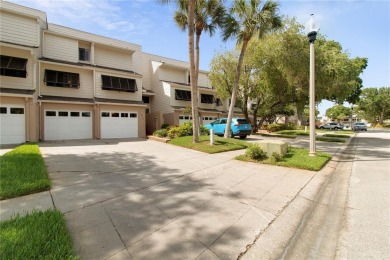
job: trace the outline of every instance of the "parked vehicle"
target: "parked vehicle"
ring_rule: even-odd
[[[251,124],[244,118],[232,118],[231,128],[231,132],[230,137],[232,138],[235,136],[239,136],[241,139],[245,139],[247,136],[251,134],[252,130]],[[206,124],[205,127],[209,129],[213,129],[215,134],[219,136],[223,136],[226,128],[227,118],[220,118],[209,124]]]
[[[319,129],[337,130],[341,130],[345,127],[344,126],[338,123],[332,122],[331,123],[327,123],[319,126]]]
[[[361,122],[356,122],[358,123],[354,123],[352,127],[353,131],[367,131],[367,125],[365,123]]]

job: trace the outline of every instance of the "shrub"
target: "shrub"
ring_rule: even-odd
[[[271,160],[275,162],[279,162],[283,160],[283,155],[275,152],[273,152],[271,158]]]
[[[192,122],[186,122],[182,124],[183,125],[172,127],[168,127],[168,131],[167,136],[172,139],[177,138],[175,137],[192,136],[193,134],[193,126]],[[208,135],[209,131],[207,128],[202,125],[200,127],[200,135]]]
[[[161,129],[168,129],[169,128],[169,124],[165,123],[164,122],[161,126]]]
[[[156,130],[153,134],[153,136],[162,137],[167,137],[168,133],[168,130],[166,128],[162,128],[164,129]]]
[[[249,145],[245,152],[245,156],[251,159],[258,160],[264,159],[267,157],[265,152],[263,151],[259,145],[255,144],[250,144],[252,145]]]
[[[270,124],[268,125],[267,130],[271,132],[275,132],[285,130],[295,130],[296,128],[295,124],[291,123],[285,124],[275,124],[277,123]]]

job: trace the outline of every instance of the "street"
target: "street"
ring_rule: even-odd
[[[257,259],[261,255],[261,259],[389,259],[390,251],[390,133],[385,131],[369,131],[356,134],[351,141],[328,165],[328,171],[314,177],[312,181],[305,187],[279,217],[250,247],[241,259]]]

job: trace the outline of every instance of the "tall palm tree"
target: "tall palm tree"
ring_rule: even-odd
[[[262,0],[234,0],[228,16],[226,18],[223,30],[223,40],[225,41],[233,37],[236,38],[237,45],[241,45],[241,49],[237,66],[231,99],[226,127],[224,137],[227,138],[230,136],[230,127],[232,120],[233,112],[237,95],[240,79],[243,61],[244,57],[249,41],[255,36],[262,38],[267,34],[276,29],[281,28],[282,24],[281,16],[277,13],[278,11],[279,4],[271,0],[267,0],[261,7]]]
[[[192,100],[191,102],[193,106],[196,100],[196,108],[197,106],[197,96],[193,96],[195,94],[197,95],[197,87],[196,80],[194,50],[194,34],[195,24],[194,26],[195,18],[195,5],[198,0],[187,0],[187,7],[188,5],[187,13],[188,35],[188,49],[190,65],[190,72],[191,96]],[[167,4],[175,2],[178,7],[180,7],[180,0],[156,0],[163,4]],[[193,142],[199,142],[199,136],[194,124],[193,128],[194,136]],[[194,106],[192,108],[192,115],[193,119],[198,117],[197,112],[195,115]]]
[[[208,32],[211,37],[213,35],[217,27],[222,27],[226,12],[221,0],[197,0],[195,6],[195,36],[196,34],[195,43],[195,75],[194,80],[191,76],[191,82],[197,87],[199,70],[200,52],[200,38],[203,31]],[[188,0],[178,0],[178,9],[175,13],[174,18],[178,27],[184,31],[188,28]],[[193,127],[193,142],[199,142],[199,127],[198,90],[191,88],[192,96],[191,95],[192,105]]]

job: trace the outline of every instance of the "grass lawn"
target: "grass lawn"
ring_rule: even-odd
[[[350,135],[342,134],[325,134],[321,136],[326,137],[342,138],[348,138],[352,137]]]
[[[254,162],[259,163],[268,164],[286,167],[296,168],[310,170],[314,171],[318,171],[330,160],[332,156],[330,154],[317,152],[315,157],[309,157],[309,150],[301,148],[290,147],[287,153],[280,161],[276,161],[272,158],[268,158],[263,160],[256,160],[249,158],[244,155],[237,156],[236,158],[237,160]]]
[[[270,137],[284,138],[295,139],[296,137],[295,133],[294,135],[290,134],[280,134],[276,132],[271,134],[265,133],[261,133],[258,135]]]
[[[56,210],[49,210],[45,211],[35,211],[23,217],[17,216],[12,219],[0,223],[0,254],[2,259],[77,259],[73,251],[71,237],[67,229],[62,213]]]
[[[335,142],[344,143],[346,142],[346,138],[345,137],[343,138],[327,137],[320,136],[316,136],[316,140],[318,141],[329,142]]]
[[[214,145],[210,145],[210,141],[209,136],[199,136],[200,143],[192,143],[192,136],[186,136],[184,137],[180,137],[170,140],[169,143],[174,145],[179,146],[212,154],[217,153],[236,150],[245,149],[248,145],[246,142],[238,139],[230,138],[227,139],[220,137],[215,136],[215,140]]]
[[[274,132],[277,134],[288,135],[300,135],[309,136],[309,131],[305,132],[304,130],[283,130],[281,131]]]
[[[44,164],[44,161],[40,153],[39,146],[36,144],[24,144],[16,148],[0,157],[0,200],[16,197],[50,189],[50,182],[46,168]]]

